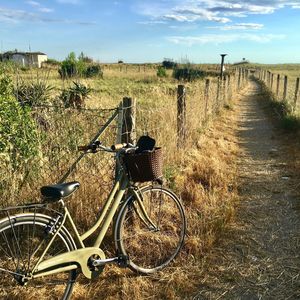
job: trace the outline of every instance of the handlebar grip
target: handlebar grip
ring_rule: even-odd
[[[89,146],[78,146],[78,151],[88,151],[90,149]]]
[[[113,151],[117,151],[122,149],[126,147],[128,145],[125,143],[121,143],[123,144],[116,144],[111,146],[111,148]]]

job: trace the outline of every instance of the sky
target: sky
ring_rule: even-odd
[[[51,58],[62,60],[72,51],[79,55],[81,51],[87,55],[101,62],[114,62],[121,60],[131,63],[160,62],[166,58],[178,61],[186,59],[194,63],[213,63],[220,62],[220,53],[227,53],[226,61],[230,63],[239,61],[245,58],[252,62],[263,63],[300,63],[300,0],[245,0],[152,0],[148,1],[136,0],[0,0],[0,34],[1,52],[16,49],[20,51],[40,51],[45,53]]]

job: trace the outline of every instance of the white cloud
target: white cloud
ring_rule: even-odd
[[[204,20],[213,21],[217,22],[224,23],[230,22],[230,19],[224,17],[220,17],[218,16],[219,12],[212,12],[206,9],[200,8],[188,8],[182,7],[184,8],[175,8],[174,11],[176,13],[180,16],[184,17],[189,21]]]
[[[50,13],[54,11],[53,9],[45,7],[40,7],[38,10],[41,12],[46,13]]]
[[[137,22],[138,24],[145,25],[153,25],[162,24],[166,24],[166,21],[154,20],[151,20],[147,21],[143,21]]]
[[[59,3],[64,4],[69,4],[76,5],[81,3],[81,0],[55,0]]]
[[[0,22],[11,23],[13,24],[23,22],[28,22],[32,23],[36,22],[47,23],[62,23],[67,24],[88,25],[94,25],[95,23],[96,22],[84,21],[77,20],[63,19],[46,17],[43,15],[36,13],[29,12],[22,10],[17,10],[2,8],[0,6]]]
[[[260,43],[267,43],[273,40],[284,39],[285,37],[284,35],[262,34],[261,35],[255,34],[248,34],[243,34],[205,34],[197,36],[175,36],[167,37],[167,40],[175,44],[181,44],[191,46],[195,45],[214,44],[216,45],[221,44],[234,42],[241,41],[250,41]]]
[[[208,29],[212,29],[229,30],[259,30],[263,28],[264,26],[263,24],[253,23],[237,23],[236,24],[221,26],[207,27]]]
[[[144,2],[137,7],[137,12],[146,15],[152,19],[172,21],[175,22],[186,22],[209,21],[223,23],[229,23],[233,17],[245,18],[250,15],[272,14],[277,10],[285,7],[300,8],[300,4],[298,1],[278,0],[249,0],[245,1],[239,0],[180,0],[182,1],[174,0],[168,0],[162,1],[156,0],[152,0],[151,4]]]
[[[36,1],[26,1],[26,3],[30,5],[35,7],[39,7],[40,5],[40,3]]]
[[[46,7],[42,6],[39,2],[35,1],[26,1],[26,3],[32,6],[37,10],[44,13],[50,13],[54,11],[53,9]]]

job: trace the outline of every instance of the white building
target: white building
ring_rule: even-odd
[[[31,67],[31,66],[40,68],[42,66],[42,62],[48,61],[47,60],[47,55],[41,52],[26,52],[11,51],[7,52],[2,55],[2,59],[3,61],[7,61],[8,60],[13,61],[19,64],[23,67]]]

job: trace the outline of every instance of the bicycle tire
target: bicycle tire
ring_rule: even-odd
[[[177,256],[183,245],[186,229],[186,220],[183,207],[178,197],[171,191],[160,186],[151,186],[142,188],[139,192],[148,215],[157,228],[155,229],[148,223],[143,221],[138,213],[139,210],[135,204],[137,197],[133,194],[125,201],[119,212],[116,223],[114,235],[116,247],[119,253],[128,257],[128,267],[135,272],[143,274],[150,274],[159,271],[165,267]]]
[[[55,220],[48,215],[29,213],[6,217],[0,221],[0,253],[1,269],[6,271],[0,272],[0,283],[1,289],[0,294],[11,299],[23,299],[29,297],[44,299],[58,299],[69,300],[71,295],[76,278],[76,270],[72,270],[68,272],[56,274],[29,280],[25,286],[18,284],[19,276],[7,272],[7,271],[19,273],[29,273],[34,264],[40,256],[46,244],[49,238],[49,228],[54,225]],[[75,250],[76,246],[70,234],[64,226],[57,235],[46,254],[44,259],[54,256],[67,251]],[[49,290],[48,286],[51,286],[51,290]],[[64,286],[61,288],[60,283]]]

